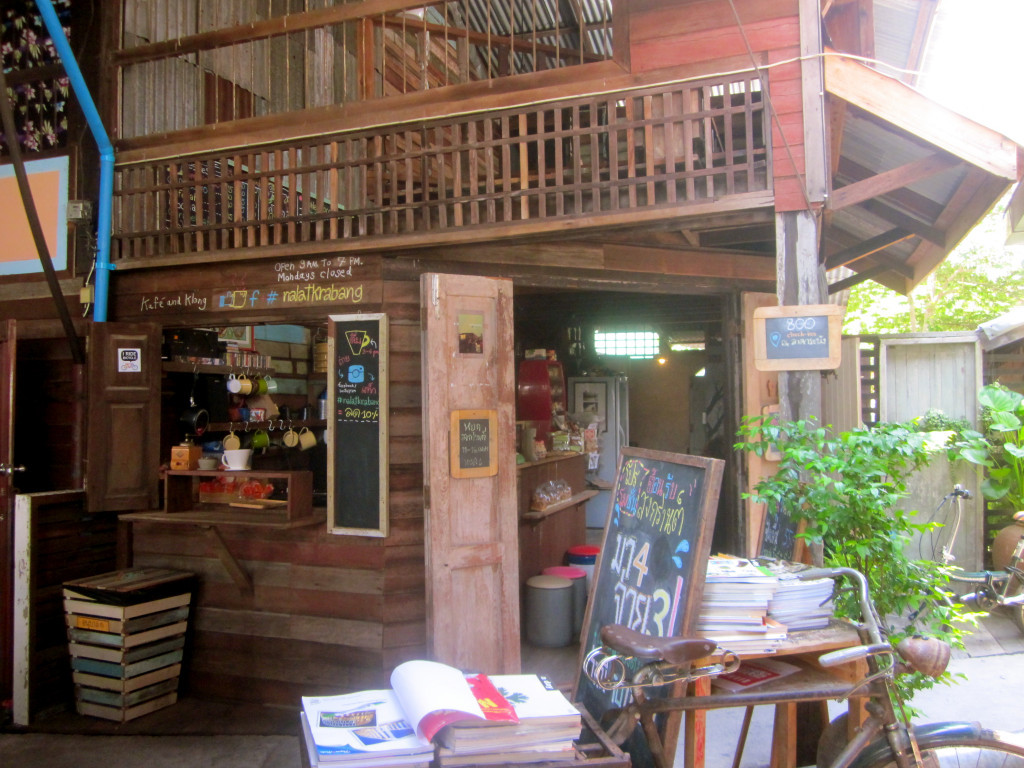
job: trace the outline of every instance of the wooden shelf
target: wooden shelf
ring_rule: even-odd
[[[252,366],[204,364],[174,361],[162,361],[162,370],[166,372],[177,373],[224,374],[243,372],[247,374],[271,375],[277,378],[277,374],[273,368],[265,368]]]
[[[528,521],[538,521],[569,508],[583,503],[597,495],[597,491],[588,490],[574,495],[569,499],[550,505],[545,510],[529,510],[522,515],[522,519]]]
[[[227,471],[218,470],[168,470],[164,476],[164,509],[162,513],[143,512],[137,514],[150,515],[159,514],[182,522],[206,524],[228,524],[288,528],[314,523],[312,516],[312,471],[274,471],[252,470]],[[201,485],[202,478],[235,481],[257,480],[274,484],[276,490],[281,490],[282,482],[288,499],[284,505],[265,509],[241,509],[230,504],[248,501],[245,496],[227,495],[218,498],[209,492],[204,500]]]
[[[207,432],[229,432],[242,433],[248,430],[265,429],[269,431],[279,429],[282,422],[288,427],[299,429],[306,427],[313,429],[326,428],[327,424],[326,420],[318,419],[307,420],[287,418],[276,418],[256,421],[220,422],[211,422],[207,427]]]
[[[527,469],[540,466],[551,463],[581,456],[584,455],[580,452],[576,451],[559,451],[548,453],[545,457],[534,461],[517,464],[517,470]]]
[[[229,505],[209,505],[208,510],[201,507],[185,512],[170,513],[159,511],[136,512],[119,515],[119,520],[131,522],[154,522],[166,524],[208,526],[235,525],[278,530],[286,530],[326,523],[326,507],[311,508],[311,516],[289,520],[283,519],[278,511],[272,513],[268,510],[257,510],[225,508]]]

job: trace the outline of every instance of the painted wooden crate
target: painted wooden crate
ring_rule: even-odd
[[[64,604],[77,708],[80,714],[124,722],[175,703],[185,647],[194,574],[164,569],[147,568],[112,572],[64,584]]]

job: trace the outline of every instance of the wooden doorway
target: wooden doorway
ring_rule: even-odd
[[[0,324],[0,548],[0,632],[0,648],[8,649],[12,648],[13,632],[13,491],[12,474],[17,470],[13,465],[13,424],[15,385],[16,325],[13,319]],[[10,701],[12,693],[12,668],[13,656],[10,652],[0,653],[0,701]]]
[[[462,668],[497,673],[520,672],[517,498],[516,491],[512,282],[507,280],[427,273],[421,277],[421,304],[424,313],[422,354],[425,518],[428,646],[431,658]],[[488,432],[487,450],[470,461],[458,425],[464,423]]]

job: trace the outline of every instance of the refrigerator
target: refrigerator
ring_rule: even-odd
[[[572,377],[568,379],[568,413],[592,412],[598,416],[598,454],[595,467],[588,469],[587,478],[600,492],[586,503],[586,524],[588,528],[604,528],[610,504],[611,492],[615,482],[620,449],[629,445],[629,415],[628,378],[625,374],[606,377]]]

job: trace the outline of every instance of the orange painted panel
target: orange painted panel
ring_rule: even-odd
[[[25,162],[25,166],[34,203],[54,269],[66,269],[66,224],[68,161],[66,157]],[[42,271],[12,163],[0,165],[0,217],[2,223],[4,247],[0,251],[0,274],[22,274]]]

